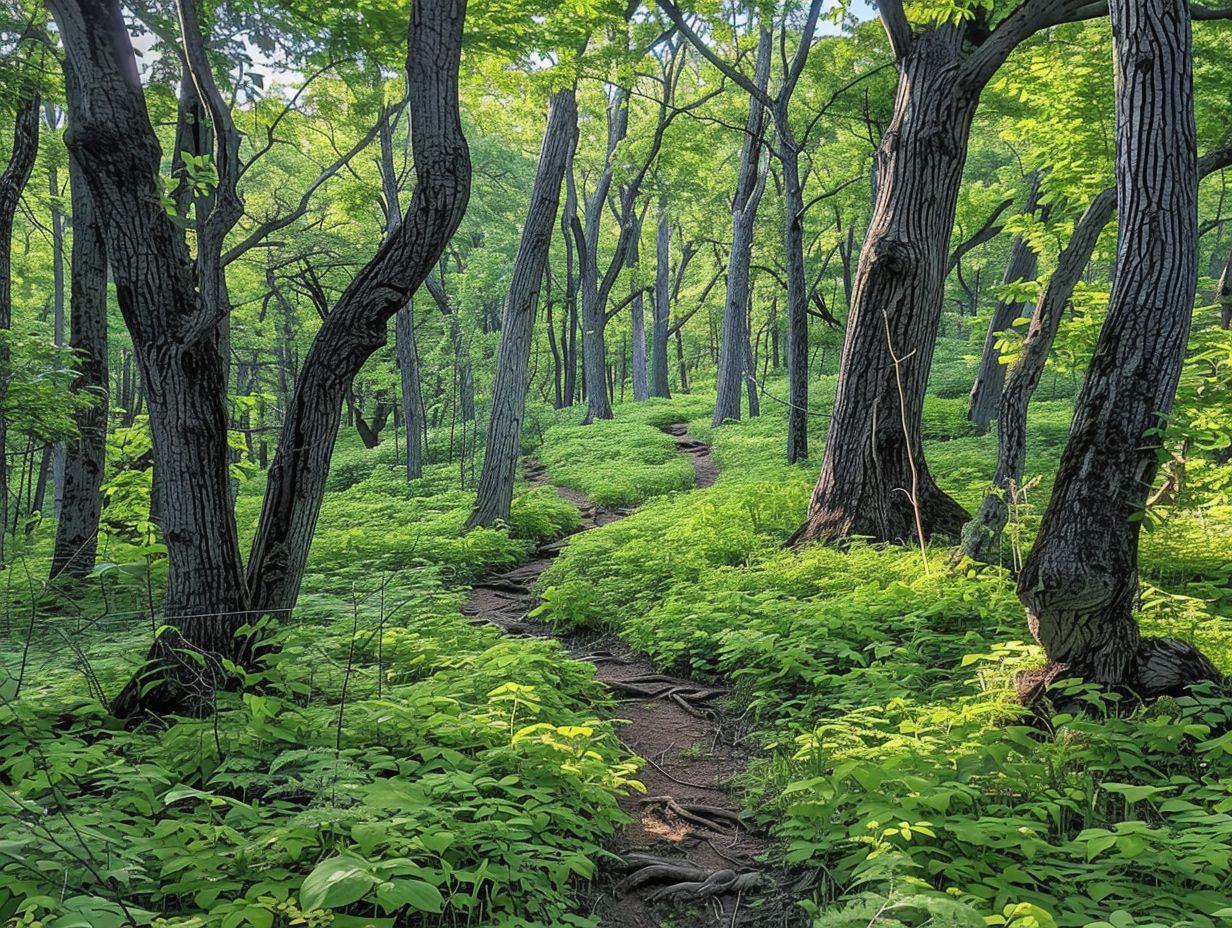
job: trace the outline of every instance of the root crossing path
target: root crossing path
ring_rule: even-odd
[[[622,703],[622,717],[629,722],[618,730],[625,747],[646,761],[639,775],[648,792],[625,797],[620,804],[633,821],[616,836],[612,849],[622,862],[602,867],[591,903],[605,928],[657,928],[668,925],[747,927],[785,924],[783,910],[767,898],[777,896],[773,878],[756,860],[766,848],[765,839],[747,829],[739,804],[728,789],[731,779],[745,768],[746,759],[729,738],[734,727],[719,706],[724,690],[657,671],[648,658],[611,635],[598,639],[584,632],[557,635],[551,627],[527,618],[536,603],[534,584],[569,539],[543,546],[532,561],[514,570],[489,577],[475,587],[464,610],[476,621],[494,624],[510,634],[559,638],[573,658],[595,663],[597,677]],[[684,424],[667,427],[680,451],[692,457],[697,488],[710,487],[718,475],[707,444],[688,438]],[[629,510],[599,508],[574,491],[557,487],[559,494],[582,509],[582,532],[621,519]],[[548,476],[541,466],[529,461],[525,472],[531,483],[548,484]]]

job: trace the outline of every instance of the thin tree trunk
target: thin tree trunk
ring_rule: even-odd
[[[548,117],[526,221],[514,265],[501,329],[486,446],[475,506],[467,526],[489,526],[509,519],[529,383],[529,362],[536,306],[549,254],[564,174],[577,140],[577,107],[573,87],[556,92],[549,101]]]
[[[1111,0],[1116,78],[1116,186],[1120,213],[1116,272],[1108,312],[1080,394],[1050,501],[1017,587],[1032,631],[1054,665],[1042,676],[1045,683],[1061,673],[1148,696],[1177,692],[1196,680],[1217,679],[1220,675],[1198,649],[1173,639],[1142,638],[1133,614],[1139,598],[1137,554],[1142,515],[1158,464],[1159,427],[1171,407],[1186,349],[1197,279],[1197,177],[1189,6],[1186,0]]]
[[[417,346],[415,340],[413,302],[408,302],[395,316],[395,348],[402,391],[402,412],[406,433],[406,480],[414,480],[423,477],[423,433],[425,428]]]
[[[9,482],[7,456],[7,416],[5,409],[7,402],[10,350],[7,334],[12,328],[11,265],[12,234],[15,216],[22,194],[32,172],[38,149],[40,96],[33,88],[24,88],[29,95],[19,102],[13,128],[13,143],[9,162],[0,177],[0,375],[0,436],[0,567],[7,563],[5,539],[9,517]]]
[[[88,575],[95,566],[102,499],[100,491],[104,475],[108,409],[107,261],[101,226],[76,159],[70,156],[69,173],[73,235],[71,257],[70,314],[70,343],[79,369],[70,389],[91,401],[75,413],[77,437],[65,447],[61,513],[58,519],[50,573],[52,580],[63,574],[80,578]]]
[[[670,239],[671,235],[666,196],[661,194],[659,202],[656,241],[656,275],[653,305],[651,346],[651,395],[658,397],[671,397],[668,372],[668,350],[670,299]]]
[[[742,142],[738,176],[731,207],[732,241],[727,274],[727,287],[719,341],[719,355],[716,379],[716,400],[711,422],[712,427],[718,427],[728,420],[738,421],[741,417],[741,396],[744,384],[745,349],[749,295],[749,275],[754,228],[759,205],[765,187],[767,167],[763,162],[762,136],[765,126],[764,94],[769,82],[773,33],[763,26],[760,30],[754,81],[761,94],[750,94]]]
[[[58,167],[53,162],[48,169],[48,189],[50,201],[50,227],[52,238],[53,262],[53,338],[56,348],[65,347],[66,323],[65,315],[66,297],[64,255],[65,220],[60,198],[61,192]],[[65,442],[55,442],[53,449],[53,511],[56,519],[60,519],[65,467]],[[48,104],[45,109],[48,128],[54,131],[59,127],[59,113],[54,105]]]
[[[984,342],[977,374],[969,397],[968,418],[975,424],[978,435],[986,433],[997,406],[1006,377],[1006,367],[1001,361],[997,346],[1000,333],[1009,328],[1023,313],[1027,304],[1018,301],[997,299]],[[1009,285],[1034,279],[1038,269],[1038,255],[1021,234],[1013,240],[1002,285]],[[1029,192],[1023,210],[1024,215],[1034,214],[1039,207],[1040,176],[1037,171],[1032,177]]]
[[[632,341],[631,352],[632,384],[634,400],[640,402],[650,398],[650,389],[648,375],[644,303],[644,293],[635,275],[635,285],[639,285],[639,289],[635,292],[630,307]],[[629,249],[628,266],[635,269],[639,267],[640,251],[638,238],[634,237]]]
[[[1230,252],[1219,279],[1216,291],[1216,296],[1220,309],[1220,316],[1221,328],[1225,330],[1232,328],[1232,252]]]

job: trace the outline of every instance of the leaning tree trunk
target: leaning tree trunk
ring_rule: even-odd
[[[743,136],[737,182],[731,205],[732,239],[727,276],[727,289],[721,326],[718,367],[716,377],[716,400],[711,422],[712,427],[720,427],[725,421],[741,419],[741,397],[744,384],[745,348],[749,294],[749,277],[754,228],[758,209],[764,190],[767,170],[762,158],[765,106],[761,95],[751,93]],[[760,34],[754,82],[763,95],[769,82],[772,40],[771,31],[763,27]]]
[[[903,542],[916,534],[916,508],[925,535],[957,535],[968,514],[937,486],[925,463],[919,426],[941,309],[945,271],[970,130],[982,83],[964,77],[959,31],[940,27],[917,35],[899,64],[900,74],[894,116],[877,152],[879,182],[876,205],[860,257],[841,362],[839,382],[819,479],[810,502],[807,521],[792,537],[792,543],[863,535],[882,541]]]
[[[14,134],[10,160],[0,178],[0,567],[6,563],[5,537],[9,518],[8,504],[9,492],[7,454],[7,385],[10,351],[7,335],[12,325],[11,272],[11,248],[14,219],[24,189],[33,169],[38,150],[40,96],[32,90],[29,95],[19,103],[13,130]]]
[[[985,434],[996,409],[1006,377],[1006,367],[1001,361],[997,346],[1000,333],[1011,327],[1028,305],[1015,300],[997,299],[985,338],[976,377],[969,396],[968,417],[975,425],[978,434]],[[1035,279],[1038,268],[1038,255],[1021,234],[1013,240],[1002,285],[1009,285]],[[1033,215],[1039,207],[1040,177],[1037,171],[1032,177],[1030,189],[1023,211],[1024,215]]]
[[[1120,214],[1116,273],[1107,315],[1081,392],[1049,505],[1017,586],[1032,633],[1043,646],[1052,665],[1044,680],[1063,674],[1149,696],[1177,692],[1193,681],[1219,677],[1209,661],[1193,647],[1173,639],[1142,638],[1133,615],[1139,596],[1137,562],[1140,521],[1158,464],[1159,429],[1172,404],[1188,338],[1197,278],[1197,175],[1191,63],[1190,15],[1187,0],[1115,0],[1110,4],[1116,68],[1116,185]]]
[[[660,195],[656,240],[656,273],[652,315],[651,352],[651,395],[658,397],[671,397],[668,372],[668,352],[670,297],[670,223],[668,218],[666,196]]]
[[[104,474],[108,408],[107,261],[101,226],[84,179],[75,159],[70,157],[69,174],[73,232],[71,258],[70,305],[70,346],[74,352],[79,371],[70,389],[90,402],[75,413],[77,437],[66,444],[61,492],[62,496],[50,572],[52,580],[61,575],[85,577],[94,569],[102,500],[100,490]]]
[[[1076,225],[1069,242],[1058,258],[1057,266],[1037,301],[1019,357],[1010,373],[1000,398],[998,417],[998,457],[991,490],[986,494],[976,515],[963,529],[959,554],[984,562],[994,562],[1000,549],[1001,535],[1008,521],[1011,496],[1021,483],[1025,471],[1027,414],[1032,397],[1038,385],[1066,306],[1094,251],[1101,233],[1111,218],[1116,206],[1116,190],[1109,187],[1094,199]]]
[[[323,495],[346,389],[368,358],[387,341],[387,324],[429,275],[465,212],[470,190],[471,164],[458,107],[458,74],[465,0],[419,0],[412,6],[407,55],[408,89],[416,185],[403,222],[350,284],[315,336],[286,412],[282,435],[269,472],[263,507],[247,570],[252,607],[263,612],[285,612],[295,604]]]
[[[577,107],[573,87],[555,92],[549,103],[548,118],[526,220],[513,269],[500,338],[485,453],[475,506],[467,526],[489,526],[509,518],[530,378],[529,363],[536,305],[549,254],[564,172],[577,141]]]

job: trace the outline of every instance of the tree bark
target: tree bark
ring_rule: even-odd
[[[101,226],[76,158],[70,157],[69,174],[73,234],[71,256],[70,309],[70,343],[79,370],[71,388],[74,393],[88,397],[91,402],[76,413],[77,438],[66,444],[60,507],[50,573],[52,580],[61,575],[86,577],[95,566],[102,499],[100,491],[104,474],[108,408],[107,261]]]
[[[632,346],[631,351],[632,384],[635,401],[642,402],[649,398],[650,392],[648,377],[644,301],[645,290],[639,286],[633,295],[630,307]],[[630,245],[628,256],[628,266],[636,270],[639,266],[640,252],[638,237],[634,237]],[[639,234],[641,224],[639,220]]]
[[[530,379],[529,362],[536,305],[549,254],[564,174],[577,141],[577,107],[573,87],[556,92],[549,102],[548,117],[526,220],[513,269],[500,337],[485,453],[475,506],[467,526],[490,526],[499,521],[508,521],[521,445],[521,434]]]
[[[860,256],[842,356],[838,388],[820,475],[811,500],[808,518],[791,541],[834,540],[857,534],[899,543],[915,536],[917,515],[924,535],[957,536],[968,514],[937,486],[924,460],[920,423],[925,389],[939,323],[950,240],[972,121],[981,91],[1015,47],[1042,28],[1099,14],[1099,6],[1076,0],[1043,0],[1019,5],[990,32],[977,34],[980,16],[968,22],[933,25],[914,32],[900,0],[883,0],[878,7],[898,65],[899,81],[893,117],[878,149],[876,205]]]
[[[859,534],[883,541],[903,542],[915,535],[914,495],[925,533],[957,535],[967,514],[937,486],[925,463],[919,424],[941,306],[946,264],[970,129],[979,94],[963,77],[960,55],[961,39],[957,29],[940,27],[917,35],[902,61],[894,116],[878,151],[878,196],[859,261],[841,362],[839,382],[820,475],[810,503],[808,519],[792,538],[793,542],[837,539]],[[893,354],[906,359],[896,367]]]
[[[1052,495],[1017,586],[1032,631],[1053,664],[1045,679],[1062,672],[1102,685],[1128,689],[1146,697],[1176,692],[1195,681],[1220,677],[1200,651],[1174,639],[1143,638],[1132,614],[1139,598],[1137,558],[1141,518],[1158,464],[1159,428],[1171,407],[1186,348],[1197,278],[1197,176],[1189,4],[1184,0],[1114,0],[1110,3],[1116,76],[1116,187],[1120,213],[1116,272],[1108,313],[1078,400]]]
[[[656,276],[653,303],[651,346],[651,395],[658,397],[671,397],[668,370],[668,336],[670,308],[670,226],[665,195],[660,195],[656,240]]]
[[[1076,225],[1069,241],[1058,257],[1057,266],[1037,300],[1019,357],[1009,374],[1000,398],[997,418],[998,430],[998,456],[991,489],[986,495],[973,519],[964,526],[956,558],[966,557],[993,564],[998,558],[1002,533],[1008,521],[1010,495],[1023,480],[1025,472],[1027,418],[1031,401],[1040,381],[1066,306],[1096,247],[1100,236],[1116,209],[1116,188],[1109,187],[1096,196]],[[1199,159],[1197,171],[1200,180],[1232,163],[1232,138]]]
[[[402,391],[402,413],[406,431],[406,480],[414,480],[423,477],[423,438],[426,427],[420,378],[418,353],[415,339],[413,302],[408,302],[395,316],[395,348]]]
[[[978,434],[985,434],[996,409],[1006,378],[1006,367],[1001,362],[997,346],[999,333],[1009,328],[1024,312],[1027,304],[1018,301],[997,299],[986,335],[975,380],[969,396],[968,417],[975,425]],[[1002,285],[1009,285],[1035,279],[1038,268],[1038,255],[1021,234],[1013,240]],[[1039,208],[1040,177],[1037,171],[1032,178],[1023,214],[1032,216]]]
[[[1216,291],[1216,297],[1220,310],[1220,316],[1221,328],[1225,330],[1232,328],[1232,252],[1230,252],[1219,279]]]
[[[1076,225],[1068,243],[1059,256],[1056,268],[1037,301],[1019,357],[1009,375],[999,400],[998,425],[998,457],[991,491],[987,493],[975,517],[963,527],[960,554],[985,562],[994,562],[999,551],[1001,534],[1008,520],[1010,496],[1022,481],[1025,469],[1027,415],[1031,399],[1043,373],[1052,344],[1071,295],[1116,207],[1116,190],[1109,187],[1094,199]]]
[[[13,128],[13,143],[9,162],[0,177],[0,332],[5,334],[0,340],[0,420],[0,567],[6,563],[5,537],[9,520],[9,485],[7,455],[7,379],[11,353],[7,336],[12,327],[11,264],[12,235],[15,216],[23,192],[32,172],[38,150],[40,97],[36,90],[28,88],[28,95],[19,101]]]
[[[458,73],[465,0],[419,0],[412,8],[408,39],[407,67],[416,186],[403,221],[348,287],[314,338],[286,414],[282,435],[269,474],[262,512],[249,561],[248,575],[252,607],[263,612],[284,612],[294,606],[322,499],[345,390],[369,356],[387,341],[387,324],[429,275],[465,212],[470,190],[471,163],[458,109]]]
[[[720,333],[719,357],[716,378],[716,400],[711,422],[713,428],[729,420],[740,421],[744,378],[750,267],[754,228],[758,209],[765,187],[767,168],[762,158],[766,110],[763,100],[769,81],[773,33],[762,26],[759,36],[754,82],[762,94],[750,94],[736,185],[731,205],[732,241],[727,273],[727,287]]]

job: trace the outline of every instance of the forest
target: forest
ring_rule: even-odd
[[[1232,6],[1208,0],[0,0],[0,928],[1232,928],[1232,120]]]

